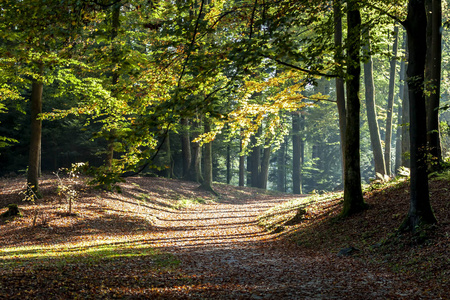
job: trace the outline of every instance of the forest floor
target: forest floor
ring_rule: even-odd
[[[37,203],[23,201],[24,178],[0,179],[0,213],[5,212],[7,203],[18,203],[23,217],[0,218],[0,299],[277,299],[450,299],[449,277],[450,273],[450,207],[448,195],[449,181],[431,181],[432,204],[440,225],[413,235],[393,235],[408,210],[408,191],[406,182],[365,192],[369,209],[353,217],[342,220],[337,217],[343,203],[338,195],[310,203],[307,197],[215,184],[214,188],[221,196],[215,196],[198,188],[198,184],[183,181],[158,178],[131,178],[121,185],[122,193],[113,193],[91,189],[80,181],[63,180],[65,186],[78,192],[78,197],[70,214],[65,200],[58,193],[56,177],[47,176],[42,179],[41,189],[45,198]],[[280,221],[268,231],[260,224],[277,215],[276,210],[267,214],[268,209],[280,204],[289,204],[293,201],[304,203],[301,218]],[[353,246],[351,255],[340,255],[339,250]],[[284,211],[278,215],[289,215]]]

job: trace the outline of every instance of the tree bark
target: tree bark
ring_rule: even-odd
[[[190,173],[189,180],[194,181],[199,183],[203,182],[203,180],[201,168],[201,148],[199,144],[200,143],[192,143],[191,156],[191,164],[190,169],[189,167]],[[192,124],[193,131],[192,134],[193,139],[196,139],[199,135],[198,129],[199,130],[200,129],[200,125],[201,121],[200,120],[198,121],[194,121]]]
[[[36,197],[40,198],[41,196],[39,189],[39,183],[38,179],[39,175],[40,157],[41,146],[42,128],[42,121],[38,118],[42,112],[42,103],[43,87],[43,83],[41,79],[34,79],[32,83],[31,100],[31,136],[30,143],[29,160],[27,178],[27,183],[28,185],[34,193]],[[41,64],[39,67],[39,75],[43,75],[43,67]]]
[[[293,183],[293,194],[302,194],[301,183],[301,148],[300,125],[300,112],[296,112],[292,114],[292,133],[293,153],[292,157],[293,163],[292,177]]]
[[[392,57],[390,61],[390,74],[389,87],[388,98],[386,127],[385,146],[385,157],[386,171],[387,175],[391,176],[391,155],[392,135],[393,113],[394,98],[394,94],[396,70],[396,65],[397,59],[396,59],[398,48],[398,28],[396,25],[394,28],[394,33],[395,37],[393,47]]]
[[[279,149],[277,153],[277,190],[281,192],[285,192],[286,190],[285,175],[286,177],[286,164],[285,160],[286,152],[286,143],[284,140],[281,144]]]
[[[342,166],[342,170],[344,170],[345,161],[345,154],[344,156],[345,148],[345,142],[346,120],[346,104],[345,95],[344,82],[343,78],[338,76],[335,81],[336,89],[336,101],[338,110],[339,120],[340,139],[341,143]],[[334,40],[336,49],[335,56],[335,61],[340,67],[341,70],[343,64],[342,43],[342,21],[341,4],[341,0],[334,0],[333,4],[334,18],[335,31],[334,32]],[[342,182],[344,182],[344,171],[342,173]]]
[[[402,161],[403,161],[402,157],[403,155],[402,150],[402,146],[403,136],[402,136],[404,124],[402,124],[403,112],[404,108],[403,105],[405,97],[405,83],[406,67],[405,58],[403,58],[400,63],[399,86],[399,91],[398,93],[399,97],[398,112],[397,129],[396,146],[396,154],[395,171],[397,172],[402,165]],[[404,39],[402,48],[406,47],[405,46],[406,39]]]
[[[426,27],[427,21],[424,0],[409,0],[408,7],[408,15],[404,24],[407,31],[409,59],[407,74],[407,78],[409,89],[410,115],[411,118],[410,123],[411,161],[410,204],[409,212],[401,227],[402,230],[414,231],[426,224],[435,224],[437,221],[432,210],[430,202],[429,193],[427,165],[426,159],[427,153],[426,149],[427,143],[425,95],[423,91],[424,83],[425,60],[427,47],[426,42]]]
[[[242,154],[240,154],[239,159],[239,186],[245,186],[245,178],[246,180],[245,173],[245,156]],[[242,153],[242,143],[240,143],[240,153]]]
[[[119,63],[119,57],[117,52],[118,50],[116,45],[114,41],[118,34],[118,30],[120,26],[120,11],[122,4],[118,3],[113,6],[112,10],[111,19],[111,35],[112,49],[111,58],[114,65]],[[108,168],[112,168],[114,155],[115,131],[111,131],[108,138],[107,154],[106,161],[106,165]],[[113,71],[111,79],[112,89],[112,95],[116,98],[118,93],[116,87],[119,80],[119,74],[117,71]]]
[[[361,36],[361,17],[358,5],[358,1],[354,0],[347,1],[348,8],[347,19],[348,28],[347,45],[347,109],[345,151],[344,184],[344,200],[343,209],[341,215],[345,217],[354,214],[366,208],[362,194],[360,167],[360,120],[359,116],[360,112],[360,101],[359,96],[361,67],[360,62]]]
[[[189,131],[189,120],[185,118],[181,118],[181,127],[182,125],[180,138],[181,140],[182,154],[183,162],[183,177],[185,180],[189,179],[191,162],[191,145]]]
[[[426,0],[427,13],[427,20],[428,24],[427,29],[427,54],[426,69],[425,73],[427,85],[427,97],[426,101],[427,107],[427,143],[429,153],[432,159],[429,162],[429,166],[430,171],[435,171],[439,169],[442,161],[441,147],[440,142],[439,117],[440,93],[441,71],[441,58],[442,56],[441,49],[442,32],[441,34],[442,18],[442,13],[441,0]]]
[[[258,187],[263,189],[267,189],[267,185],[268,179],[270,160],[271,152],[271,147],[270,142],[266,142],[266,144],[264,148],[263,153],[260,170]]]
[[[377,117],[375,101],[375,91],[373,75],[373,62],[372,57],[370,54],[370,35],[368,30],[366,31],[367,37],[366,36],[367,41],[364,45],[364,48],[367,52],[369,56],[367,61],[364,65],[364,72],[365,94],[366,106],[370,137],[373,155],[374,157],[375,174],[377,173],[384,176],[386,173],[386,168],[385,161],[383,153],[380,134]]]
[[[202,188],[208,191],[215,193],[215,192],[212,187],[213,178],[212,167],[212,140],[211,142],[204,144],[204,175],[202,183]],[[210,120],[206,119],[204,121],[204,132],[206,133],[211,131],[211,129]]]
[[[254,146],[250,155],[251,163],[250,168],[251,166],[251,186],[254,187],[259,187],[260,180],[261,164],[260,165],[261,159],[261,147],[260,145],[258,146]],[[258,136],[253,136],[251,139],[253,145],[257,144],[257,139],[261,134],[261,128],[259,128],[257,135]]]

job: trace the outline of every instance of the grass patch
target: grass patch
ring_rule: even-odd
[[[100,243],[86,243],[75,245],[29,246],[5,248],[0,249],[0,268],[16,267],[24,265],[34,265],[38,266],[47,265],[56,265],[61,266],[71,264],[80,264],[93,265],[108,261],[120,260],[125,259],[144,258],[152,261],[155,267],[174,268],[180,263],[173,255],[161,252],[150,247],[143,242],[136,241],[134,242],[127,242]]]

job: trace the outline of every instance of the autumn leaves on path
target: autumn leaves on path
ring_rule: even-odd
[[[172,253],[181,259],[181,271],[197,283],[185,290],[184,296],[189,297],[236,299],[359,299],[413,298],[420,292],[405,286],[392,275],[379,270],[370,270],[368,266],[351,258],[340,258],[333,254],[305,253],[293,245],[277,240],[276,236],[267,232],[256,224],[258,215],[271,207],[289,200],[292,196],[281,196],[261,194],[247,197],[228,197],[213,203],[196,205],[180,211],[160,211],[155,218],[152,246]]]
[[[270,193],[255,189],[234,187],[218,184],[214,186],[220,198],[199,189],[196,183],[158,178],[130,178],[122,186],[122,193],[99,192],[88,188],[82,191],[74,207],[74,214],[69,215],[64,212],[66,208],[58,197],[51,179],[43,181],[42,188],[46,196],[43,203],[27,204],[16,196],[23,186],[19,179],[4,182],[0,200],[19,203],[23,217],[1,223],[0,238],[0,299],[187,299],[427,299],[426,294],[411,281],[406,281],[370,264],[370,257],[338,257],[335,253],[307,251],[286,238],[267,232],[256,224],[258,215],[270,208],[296,197],[292,195]],[[38,219],[33,227],[34,216]]]

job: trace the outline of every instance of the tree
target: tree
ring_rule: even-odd
[[[409,59],[407,73],[407,78],[409,90],[410,118],[411,170],[410,207],[406,218],[401,227],[402,230],[416,231],[419,228],[428,224],[435,224],[437,221],[431,207],[429,195],[427,164],[427,141],[425,95],[423,90],[424,84],[424,80],[425,60],[427,48],[426,37],[426,29],[427,19],[424,0],[409,0],[408,5],[408,13],[407,18],[403,23],[407,32],[408,40],[408,47]]]
[[[370,30],[366,29],[366,43],[364,44],[364,48],[368,56],[364,65],[365,98],[370,137],[375,167],[375,173],[384,176],[386,173],[386,166],[382,148],[375,103],[375,89],[373,77],[373,63],[372,56],[370,52],[370,36],[369,31]]]
[[[396,68],[398,45],[398,28],[396,25],[394,28],[394,40],[392,54],[390,61],[389,90],[388,94],[387,109],[386,131],[385,142],[385,153],[384,151],[385,158],[386,170],[386,174],[390,176],[391,174],[391,156],[392,134],[393,113],[394,99],[394,92],[395,84]]]
[[[292,157],[293,164],[292,165],[293,171],[292,169],[293,192],[295,194],[302,194],[302,181],[301,183],[302,169],[301,141],[300,122],[301,122],[300,117],[300,112],[294,112],[292,115],[292,142],[293,146]]]
[[[361,18],[358,1],[349,0],[347,10],[347,67],[347,111],[345,141],[344,196],[344,206],[341,215],[346,216],[356,213],[366,208],[362,193],[361,183],[360,164],[359,116],[360,112],[360,101],[359,96],[361,67],[360,66],[361,34]]]
[[[440,95],[441,71],[441,59],[442,55],[441,45],[442,35],[441,31],[442,21],[442,11],[441,0],[426,0],[427,18],[427,56],[425,71],[427,90],[426,98],[427,118],[427,146],[431,158],[429,162],[429,168],[431,171],[439,169],[442,162],[442,158],[440,140],[439,117]]]

